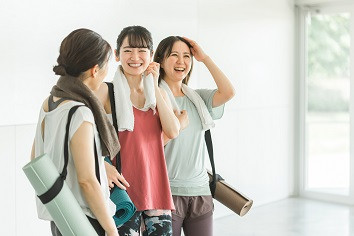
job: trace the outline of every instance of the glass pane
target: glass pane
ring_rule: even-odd
[[[350,94],[350,13],[343,13],[341,14],[317,14],[310,16],[308,23],[308,61],[307,106],[306,125],[307,137],[306,141],[307,145],[307,189],[317,191],[339,194],[349,194],[350,126],[349,108]]]

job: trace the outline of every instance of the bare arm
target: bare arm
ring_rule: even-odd
[[[235,94],[235,90],[231,82],[227,77],[212,60],[202,49],[196,42],[192,40],[185,37],[184,37],[191,45],[192,46],[191,50],[193,54],[197,61],[203,62],[211,74],[217,86],[217,90],[213,98],[213,107],[216,107],[224,104],[232,98]]]
[[[117,170],[115,167],[107,162],[105,162],[105,166],[109,185],[110,188],[113,188],[115,183],[119,188],[126,190],[126,187],[129,187],[129,184],[125,179]],[[106,113],[108,114],[112,114],[112,112],[109,95],[108,86],[106,83],[102,83],[97,91],[94,92],[99,101],[103,104]]]
[[[83,122],[82,124],[75,133],[70,142],[70,146],[72,153],[75,166],[80,187],[89,206],[92,211],[101,225],[107,233],[109,235],[118,235],[116,227],[112,217],[107,209],[105,200],[99,183],[96,177],[95,172],[95,167],[93,135],[93,127],[91,123],[87,122]]]
[[[189,125],[189,121],[188,114],[186,110],[181,110],[179,115],[176,111],[174,112],[180,124],[180,131],[184,129]],[[171,139],[166,136],[164,132],[163,134],[163,138],[164,144],[165,146]]]
[[[162,89],[158,87],[158,78],[159,64],[155,62],[152,62],[149,66],[146,71],[146,74],[152,73],[154,78],[154,85],[156,100],[157,108],[158,110],[163,133],[169,138],[172,139],[178,136],[180,128],[180,124],[178,120],[173,111],[171,103],[167,96],[166,92]]]
[[[31,152],[31,159],[32,161],[35,157],[35,141],[33,141]]]
[[[178,136],[180,128],[180,124],[178,119],[175,115],[172,109],[172,106],[167,96],[166,92],[162,89],[158,87],[155,90],[156,97],[157,107],[158,110],[163,132],[168,138],[172,139]]]

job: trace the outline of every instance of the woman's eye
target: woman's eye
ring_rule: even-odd
[[[132,51],[130,50],[124,50],[124,52],[128,53]]]
[[[141,52],[145,53],[147,51],[145,49],[142,49],[138,51]]]
[[[184,55],[185,58],[190,58],[190,55]]]
[[[174,54],[170,54],[170,56],[179,56],[177,54],[173,53]]]

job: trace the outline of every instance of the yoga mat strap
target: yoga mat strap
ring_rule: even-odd
[[[213,145],[212,141],[211,134],[210,130],[206,130],[205,133],[205,140],[209,157],[211,163],[212,171],[213,177],[212,175],[212,180],[209,184],[212,196],[214,197],[215,196],[215,192],[217,180],[217,175],[216,175],[214,159],[213,150]],[[221,178],[222,177],[218,175],[218,177],[219,177]]]
[[[113,83],[107,82],[106,83],[108,87],[109,94],[111,106],[111,110],[112,114],[113,125],[118,135],[118,127],[116,115],[116,109],[114,96],[114,92]],[[118,153],[115,158],[116,158],[116,163],[115,161],[116,167],[116,168],[120,174],[121,172],[121,159],[120,152],[118,152]]]
[[[65,176],[61,174],[60,175],[55,182],[51,188],[46,192],[39,196],[38,197],[41,201],[44,205],[45,204],[51,201],[58,195],[62,188],[65,180],[66,176]]]
[[[67,169],[69,154],[69,132],[70,124],[72,117],[75,112],[81,105],[78,105],[73,107],[69,110],[68,117],[68,118],[66,126],[66,130],[64,142],[64,166],[61,175],[65,176],[66,178],[67,173]]]
[[[73,115],[77,109],[84,105],[78,105],[73,107],[69,110],[67,123],[66,125],[66,129],[64,145],[64,166],[62,172],[54,183],[51,188],[49,188],[46,192],[39,196],[38,197],[41,201],[44,205],[45,204],[53,200],[59,193],[63,187],[64,181],[66,178],[67,174],[67,170],[69,153],[69,133],[70,123]],[[94,143],[95,163],[95,167],[96,177],[99,183],[100,183],[100,178],[98,162],[98,157],[95,139],[94,138]]]

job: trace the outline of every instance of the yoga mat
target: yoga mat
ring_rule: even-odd
[[[250,199],[241,193],[223,180],[218,180],[220,181],[217,181],[214,198],[222,204],[230,209],[236,213],[240,216],[244,216],[251,208],[253,204],[253,200]],[[212,174],[209,170],[208,173],[209,177],[209,181],[213,180]]]
[[[116,226],[120,226],[126,222],[132,217],[136,210],[136,208],[129,196],[125,190],[121,189],[115,185],[111,191],[110,200],[111,198],[112,202],[116,205],[116,212],[114,216],[113,216]],[[113,164],[112,163],[108,157],[107,158],[106,156],[105,161],[111,164]]]
[[[97,236],[96,232],[90,223],[65,181],[60,193],[51,201],[44,205],[45,206],[62,235],[67,236],[81,235],[90,236]],[[59,176],[59,173],[52,161],[47,154],[45,154],[36,158],[24,166],[23,170],[38,196],[42,195],[44,193],[52,186]]]

